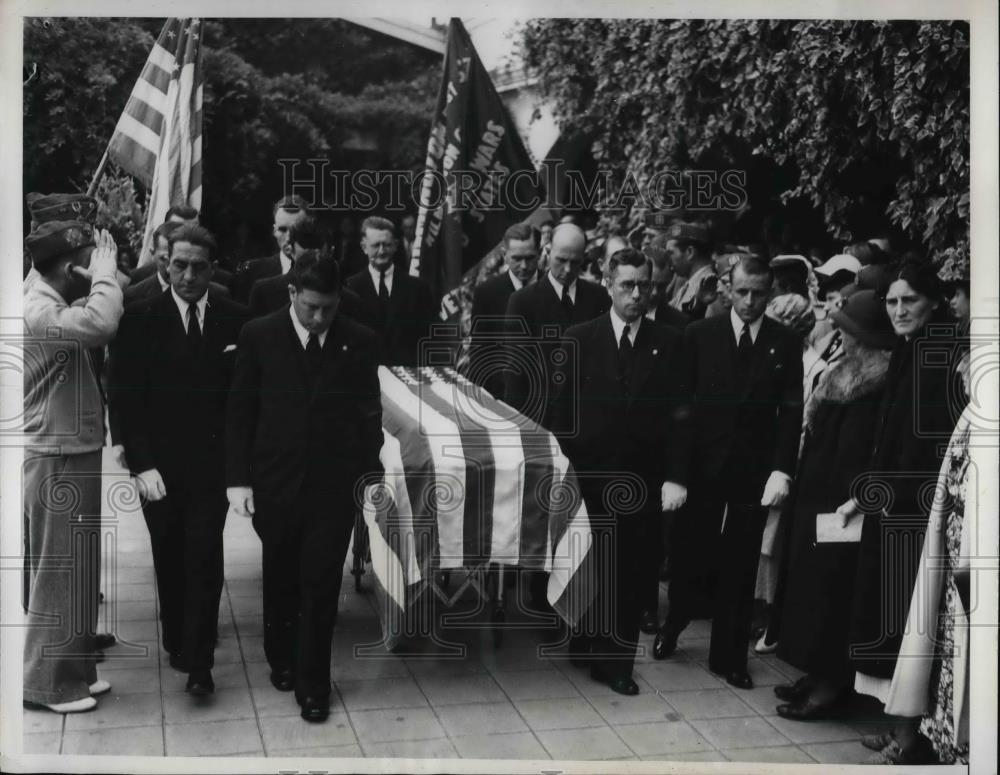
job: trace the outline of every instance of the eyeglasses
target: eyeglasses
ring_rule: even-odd
[[[633,293],[637,287],[642,294],[647,294],[651,292],[653,285],[651,281],[637,281],[628,280],[617,283],[618,288],[622,291],[629,294]]]

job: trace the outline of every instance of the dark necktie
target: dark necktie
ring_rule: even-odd
[[[739,340],[737,357],[738,363],[738,368],[741,379],[745,380],[748,378],[752,359],[753,349],[753,343],[750,332],[749,324],[745,323],[742,330]]]
[[[574,304],[569,292],[569,286],[564,286],[561,300],[561,304],[567,317],[571,319],[573,314]]]
[[[629,338],[631,331],[630,324],[625,324],[619,343],[618,359],[619,363],[619,373],[626,386],[630,381],[633,356],[633,346]]]
[[[196,303],[190,303],[187,312],[187,340],[193,349],[199,349],[202,341],[202,333],[198,322],[197,307]]]
[[[379,299],[384,309],[388,305],[389,297],[389,291],[387,287],[385,277],[387,269],[383,269],[379,271],[379,284],[378,293]]]
[[[306,357],[310,378],[314,380],[318,376],[321,364],[322,351],[318,335],[313,334],[309,334],[305,349]]]

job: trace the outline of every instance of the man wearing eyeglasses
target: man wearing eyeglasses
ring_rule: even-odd
[[[219,604],[223,582],[223,531],[227,510],[224,474],[224,432],[227,396],[238,336],[248,310],[209,288],[218,248],[212,234],[198,225],[182,225],[169,233],[167,267],[170,289],[125,313],[112,350],[110,398],[127,460],[136,477],[150,538],[158,590],[163,646],[170,656],[170,667],[188,674],[186,690],[197,697],[214,692],[212,674]]]
[[[652,287],[651,262],[636,249],[626,248],[610,256],[607,273],[612,310],[590,321],[567,328],[563,342],[564,389],[554,405],[554,426],[563,449],[576,469],[593,530],[598,594],[591,609],[571,639],[570,650],[576,665],[590,665],[591,677],[623,695],[638,694],[638,687],[632,677],[644,592],[656,584],[660,549],[661,492],[680,465],[673,440],[679,435],[686,411],[686,388],[683,380],[681,331],[644,317]]]

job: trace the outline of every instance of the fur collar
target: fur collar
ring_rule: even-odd
[[[805,409],[805,427],[810,429],[820,402],[847,403],[875,392],[883,387],[886,381],[888,366],[891,354],[887,351],[865,348],[849,356],[846,354],[828,367],[821,377],[819,383],[807,402]]]

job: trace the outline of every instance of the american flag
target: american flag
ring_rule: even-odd
[[[203,74],[201,48],[201,21],[196,18],[169,18],[164,26],[135,85],[110,142],[109,157],[144,184],[148,192],[147,220],[140,263],[150,260],[148,247],[152,232],[165,218],[166,212],[173,205],[186,204],[200,210],[202,173],[201,162],[202,136]]]
[[[595,594],[593,535],[575,472],[554,437],[449,368],[383,367],[379,369],[383,414],[383,445],[380,456],[386,471],[382,487],[372,490],[363,510],[370,538],[372,566],[384,594],[383,625],[387,645],[392,645],[405,630],[413,602],[422,597],[436,570],[484,568],[493,565],[548,571],[547,597],[556,612],[572,626],[590,606]]]

